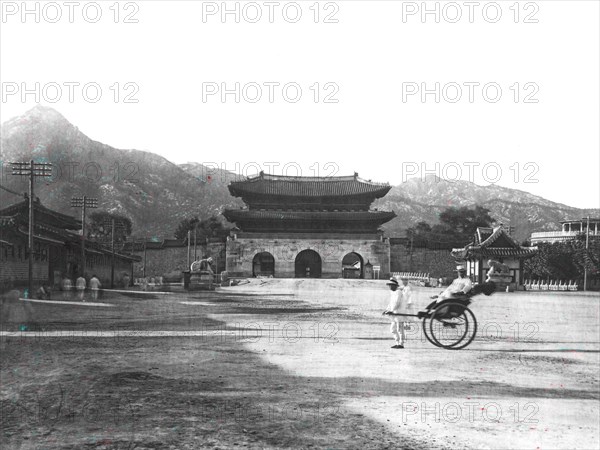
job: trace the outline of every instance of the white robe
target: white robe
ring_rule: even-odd
[[[390,291],[390,299],[388,305],[387,310],[397,314],[413,314],[412,308],[412,289],[408,286],[399,288],[395,291]],[[412,317],[400,316],[390,316],[390,319],[395,322],[399,322],[410,321]]]
[[[464,278],[457,278],[440,294],[439,299],[448,299],[453,298],[453,294],[462,292],[467,293],[472,289],[472,282],[468,276]]]

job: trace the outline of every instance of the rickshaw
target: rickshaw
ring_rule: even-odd
[[[441,348],[453,350],[457,350],[467,347],[474,339],[477,332],[477,319],[469,307],[472,302],[472,298],[482,293],[489,297],[495,290],[495,285],[492,281],[475,285],[467,294],[457,294],[451,298],[432,302],[426,307],[424,311],[420,311],[416,314],[386,313],[387,315],[416,317],[422,319],[423,332],[427,340],[434,345]]]

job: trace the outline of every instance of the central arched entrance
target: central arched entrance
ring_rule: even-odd
[[[274,268],[276,263],[272,254],[268,252],[262,252],[256,254],[253,259],[252,266],[252,271],[253,277],[262,276],[274,276],[275,272]]]
[[[364,264],[363,259],[358,253],[352,252],[345,255],[342,260],[342,278],[364,278]]]
[[[320,278],[322,273],[322,263],[320,255],[314,250],[307,249],[300,252],[295,259],[295,278]]]

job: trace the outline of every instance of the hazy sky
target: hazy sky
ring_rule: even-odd
[[[461,176],[483,185],[495,182],[573,206],[600,208],[599,78],[599,1],[476,2],[425,2],[432,13],[422,16],[423,2],[380,1],[294,2],[225,2],[231,13],[222,17],[223,2],[171,1],[110,2],[27,2],[30,13],[23,15],[23,2],[2,2],[0,79],[2,83],[1,121],[17,116],[38,103],[56,108],[89,137],[118,148],[134,148],[158,153],[177,163],[191,161],[220,164],[227,169],[252,174],[258,166],[268,172],[295,174],[298,166],[303,175],[351,174],[356,171],[363,177],[395,184],[428,170],[450,180]],[[231,91],[222,98],[222,87]]]

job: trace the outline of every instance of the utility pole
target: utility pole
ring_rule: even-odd
[[[11,163],[12,167],[12,175],[25,176],[29,176],[29,193],[28,191],[29,203],[28,234],[28,288],[27,295],[24,295],[25,298],[32,298],[33,294],[33,281],[34,235],[34,181],[35,177],[50,177],[52,174],[52,164],[48,163],[35,163],[33,159],[28,162],[19,162]]]
[[[80,275],[84,277],[85,271],[85,260],[86,262],[85,253],[85,232],[86,210],[88,208],[98,208],[98,199],[85,196],[81,197],[72,197],[71,202],[71,207],[81,208],[82,212],[82,224],[81,247],[81,271]]]
[[[191,230],[188,230],[187,235],[187,266],[188,268],[190,267],[191,247],[190,249],[191,239]]]
[[[205,251],[203,255],[204,257],[208,258],[210,254],[209,251],[209,238],[207,235],[205,238]],[[216,265],[215,266],[216,268]]]
[[[112,220],[111,241],[111,289],[114,288],[114,273],[115,245],[115,220],[113,216]]]
[[[412,271],[413,265],[413,241],[414,237],[411,233],[410,244],[410,260],[409,267],[410,267],[409,271]]]
[[[102,246],[107,245],[106,234],[107,236],[106,230],[110,229],[111,231],[110,239],[111,259],[111,288],[114,288],[115,257],[115,247],[117,244],[117,237],[116,233],[119,232],[121,237],[125,235],[124,229],[124,225],[121,221],[117,222],[117,221],[114,217],[110,217],[110,219],[106,218],[101,226],[103,227],[102,234]],[[132,248],[132,252],[134,252],[135,239],[134,239]],[[122,242],[120,238],[118,242]]]
[[[197,221],[194,226],[194,261],[198,260],[197,259]]]
[[[144,239],[143,250],[143,278],[146,278],[146,273],[147,253],[147,235]]]
[[[587,263],[589,255],[588,256],[589,246],[589,226],[590,218],[591,217],[587,216],[586,237],[586,257],[584,260],[584,291],[587,291]]]
[[[148,233],[146,228],[144,235],[143,252],[143,268],[142,266],[143,272],[143,278],[147,277],[146,276],[146,243],[148,239]],[[143,224],[146,225],[145,220],[145,212],[147,208],[146,204],[147,194],[142,190],[136,192],[137,195],[140,195],[140,199],[144,202],[144,207],[142,217]]]

